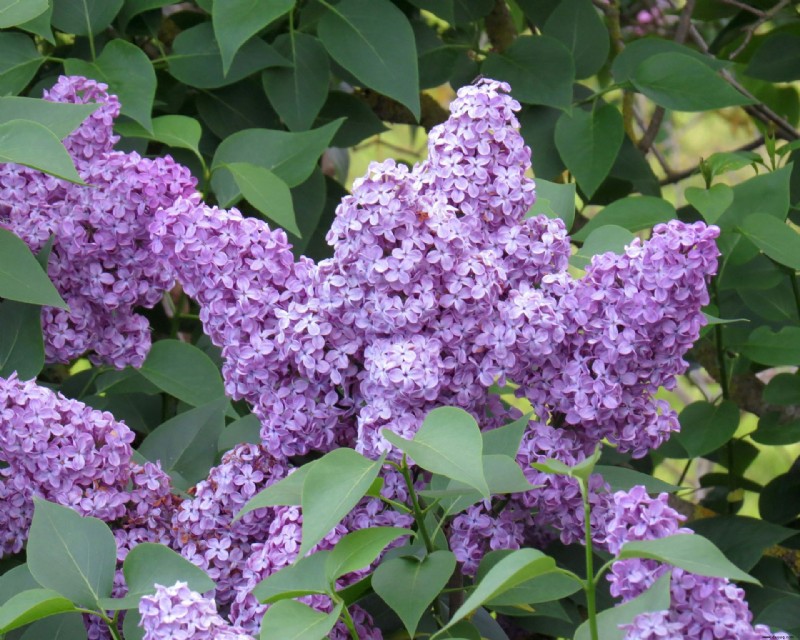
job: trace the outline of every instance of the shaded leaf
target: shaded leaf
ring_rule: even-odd
[[[92,78],[108,84],[110,93],[117,95],[120,101],[121,113],[133,119],[149,131],[153,130],[151,115],[157,82],[152,63],[145,53],[137,46],[124,40],[117,38],[105,46],[100,56],[93,62],[74,59],[67,59],[64,64],[66,72],[71,75],[80,75]]]
[[[793,228],[774,216],[764,213],[753,213],[745,218],[738,230],[770,258],[777,262],[794,270],[800,270],[800,234]]]
[[[489,53],[481,68],[482,75],[507,82],[511,85],[512,95],[520,101],[528,104],[545,105],[569,111],[572,101],[572,86],[574,79],[574,63],[570,53],[560,41],[545,35],[539,36],[520,36],[502,53]]]
[[[604,105],[589,111],[575,108],[571,114],[566,113],[561,116],[556,126],[555,143],[567,167],[574,175],[582,191],[590,198],[609,173],[620,150],[624,136],[622,117],[617,108],[611,105]]]
[[[732,438],[739,424],[739,408],[735,403],[726,400],[717,405],[713,405],[705,401],[694,402],[683,409],[680,414],[681,431],[673,436],[683,447],[691,457],[699,457],[713,452]]]
[[[69,34],[84,36],[95,35],[104,29],[108,27],[123,5],[123,0],[52,0],[53,6],[52,23],[59,30]]]
[[[543,34],[556,38],[570,51],[574,60],[577,79],[586,78],[596,73],[604,66],[610,50],[609,34],[598,12],[590,0],[561,0],[550,15],[542,28]]]
[[[410,636],[413,637],[422,616],[447,583],[456,567],[456,558],[451,551],[437,550],[421,559],[413,557],[398,557],[382,562],[374,572],[372,578],[372,588],[380,597],[401,619]]]
[[[32,39],[24,34],[11,32],[1,32],[0,37],[0,95],[15,95],[24,89],[29,83],[45,60],[36,47]]]
[[[615,201],[608,205],[592,218],[576,233],[572,236],[575,241],[585,241],[593,231],[605,225],[615,225],[633,231],[637,231],[650,228],[657,224],[677,217],[674,206],[665,200],[650,196],[632,196]]]
[[[212,14],[212,20],[214,35],[219,45],[222,61],[223,71],[226,75],[230,69],[235,56],[245,42],[264,28],[293,9],[295,4],[295,0],[271,0],[267,2],[260,0],[226,0],[213,3]]]
[[[329,4],[317,27],[318,35],[331,57],[366,86],[395,100],[406,106],[418,120],[420,114],[419,87],[416,46],[413,32],[406,16],[393,4],[387,0],[343,0],[334,6]]]

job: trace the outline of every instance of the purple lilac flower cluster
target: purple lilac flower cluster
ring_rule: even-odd
[[[538,419],[530,420],[517,460],[530,482],[543,487],[511,498],[498,515],[489,500],[470,508],[451,522],[450,545],[467,574],[472,574],[488,549],[542,546],[559,534],[565,543],[582,539],[583,511],[575,480],[538,473],[529,463],[555,457],[568,465],[584,460],[604,438],[640,457],[679,427],[674,413],[653,395],[686,368],[683,356],[704,323],[700,308],[707,303],[706,280],[715,270],[717,228],[673,222],[656,227],[647,243],[635,240],[623,254],[595,256],[583,279],[567,273],[570,246],[563,223],[543,217],[525,217],[534,199],[529,150],[523,143],[506,84],[485,80],[460,90],[448,122],[430,131],[428,160],[411,169],[389,161],[373,165],[339,207],[328,239],[335,251],[328,261],[294,260],[284,232],[232,211],[205,206],[187,172],[170,160],[150,161],[112,151],[111,123],[119,111],[103,85],[80,79],[62,79],[48,97],[62,101],[89,101],[103,104],[66,143],[85,180],[101,188],[91,191],[18,167],[0,170],[0,220],[35,248],[56,235],[50,274],[71,306],[69,316],[44,310],[50,358],[64,361],[88,350],[111,364],[140,363],[149,343],[144,323],[134,331],[132,307],[153,305],[174,276],[199,303],[205,331],[222,350],[227,394],[251,404],[262,425],[262,445],[239,445],[183,501],[172,495],[168,476],[156,465],[130,463],[130,432],[109,417],[12,377],[0,386],[1,445],[20,461],[20,473],[32,474],[40,444],[45,497],[115,522],[120,559],[140,541],[157,541],[170,545],[217,580],[216,603],[177,585],[161,590],[141,606],[147,639],[205,634],[210,638],[250,638],[265,609],[250,593],[254,584],[296,560],[302,514],[294,507],[262,509],[232,521],[243,504],[263,488],[292,472],[289,457],[349,445],[374,458],[386,451],[397,456],[379,432],[385,427],[411,438],[429,410],[444,403],[469,410],[485,429],[519,415],[489,390],[495,382],[519,384],[518,395],[530,399]],[[656,633],[706,640],[708,632],[754,634],[741,590],[722,580],[673,571],[673,608],[638,618],[629,630],[631,640]],[[653,500],[641,489],[613,496],[598,476],[591,478],[592,521],[596,542],[614,553],[626,541],[685,531],[663,497]],[[370,526],[411,526],[411,518],[366,498],[317,546],[328,550],[347,532]],[[617,562],[611,574],[612,592],[626,600],[645,590],[665,570],[649,560]],[[18,551],[30,518],[30,496],[12,488],[8,477],[0,488],[8,507],[4,552]],[[45,495],[50,460],[63,459],[76,479]],[[402,477],[387,471],[382,495],[406,503],[408,496]],[[367,613],[357,607],[351,612],[361,637],[380,639]],[[323,611],[331,609],[327,598],[312,596],[306,601]],[[115,449],[107,441],[109,433],[122,441]],[[120,573],[114,595],[124,594]],[[343,626],[330,637],[348,637]]]
[[[124,424],[116,421],[110,413],[93,410],[80,402],[66,398],[30,381],[22,382],[13,374],[7,379],[0,378],[0,460],[4,465],[0,471],[0,556],[21,551],[26,538],[33,513],[33,497],[39,497],[71,507],[84,515],[91,515],[109,521],[119,518],[125,513],[128,500],[127,484],[131,477],[131,463],[133,432]]]
[[[106,85],[80,77],[62,77],[43,97],[52,102],[100,104],[96,111],[64,141],[82,180],[89,186],[76,185],[16,164],[0,164],[0,224],[24,239],[33,251],[39,251],[51,235],[55,238],[47,272],[69,307],[68,311],[45,306],[42,317],[47,359],[51,362],[68,362],[89,351],[94,362],[120,367],[141,364],[150,346],[149,322],[133,309],[138,306],[153,307],[174,282],[174,275],[167,262],[154,254],[147,226],[157,209],[171,206],[177,197],[193,194],[196,182],[188,170],[167,157],[151,159],[112,150],[118,138],[113,133],[113,124],[120,108],[117,98],[108,94]]]
[[[670,586],[671,604],[669,610],[638,615],[630,625],[622,625],[626,632],[626,640],[661,640],[665,638],[687,640],[705,640],[713,638],[729,638],[739,640],[760,640],[771,635],[770,629],[763,625],[752,626],[752,615],[744,598],[744,591],[723,578],[713,578],[695,575],[682,569],[661,565],[654,560],[628,559],[614,563],[609,578],[612,594],[627,601],[641,594],[668,570],[672,570]],[[657,539],[670,535],[693,533],[690,529],[679,527],[684,517],[667,505],[667,493],[652,499],[640,485],[628,492],[617,492],[609,496],[605,518],[606,525],[597,530],[599,539],[610,553],[617,554],[626,541]]]
[[[154,595],[142,597],[139,607],[141,618],[141,625],[144,630],[143,640],[197,640],[201,638],[205,640],[253,640],[253,638],[242,630],[227,623],[218,615],[215,600],[206,598],[189,588],[186,583],[179,582],[169,587],[158,585]]]

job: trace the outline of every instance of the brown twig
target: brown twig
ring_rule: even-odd
[[[790,141],[800,138],[795,128],[783,118],[767,106],[757,100],[754,95],[739,83],[731,73],[723,69],[722,76],[728,83],[744,95],[758,104],[743,106],[744,110],[752,117],[768,125],[772,123],[775,127],[775,134]],[[707,43],[699,32],[694,26],[690,24],[689,35],[702,52],[708,56],[714,58]]]
[[[722,4],[726,4],[740,9],[751,13],[762,18],[766,13],[757,8],[749,5],[745,2],[741,2],[738,0],[720,0]]]
[[[495,51],[501,53],[512,44],[517,35],[517,31],[510,14],[507,4],[505,0],[495,0],[494,6],[489,14],[485,17],[485,28],[487,36]]]
[[[611,43],[611,54],[608,64],[610,66],[616,56],[620,54],[624,49],[625,45],[621,30],[619,0],[613,0],[610,2],[597,4],[606,17]],[[624,129],[626,133],[631,140],[635,140],[635,133],[633,129],[634,109],[634,95],[629,89],[623,89],[622,100],[622,112]]]
[[[693,167],[675,172],[669,173],[664,179],[660,180],[660,185],[663,186],[679,182],[699,172],[700,168],[699,165]],[[764,137],[761,136],[756,139],[731,151],[732,152],[750,151],[764,145]]]
[[[742,43],[733,51],[729,57],[732,61],[735,58],[747,47],[758,28],[773,17],[789,4],[790,0],[782,0],[766,12],[762,12],[758,19],[753,22],[745,31],[745,36]]]

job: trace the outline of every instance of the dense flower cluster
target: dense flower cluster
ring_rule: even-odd
[[[171,205],[177,197],[193,194],[196,182],[188,170],[167,157],[152,159],[112,150],[118,138],[113,133],[113,124],[120,108],[117,97],[108,95],[106,85],[78,77],[61,77],[52,89],[45,92],[45,100],[66,103],[94,103],[100,106],[64,141],[81,178],[88,186],[76,185],[15,164],[0,164],[0,224],[24,239],[33,251],[39,251],[51,235],[55,238],[47,272],[68,305],[69,310],[44,307],[42,317],[47,359],[52,362],[68,362],[90,350],[93,361],[119,367],[141,364],[150,346],[149,324],[145,317],[133,311],[136,306],[153,307],[173,284],[174,276],[167,263],[152,252],[147,225],[157,210]]]
[[[294,258],[285,233],[254,219],[203,204],[187,171],[172,162],[114,152],[111,127],[119,106],[99,83],[61,78],[49,99],[102,105],[66,142],[82,177],[95,188],[74,186],[21,167],[0,166],[0,220],[36,249],[56,236],[49,271],[71,311],[44,310],[48,357],[66,361],[89,350],[97,362],[140,364],[149,344],[146,321],[132,311],[136,305],[153,306],[175,278],[199,304],[204,330],[222,353],[227,395],[249,402],[261,422],[262,445],[238,445],[183,500],[172,493],[169,477],[156,465],[131,463],[131,431],[107,415],[15,378],[0,381],[0,456],[9,466],[0,470],[2,552],[20,551],[30,520],[32,495],[39,495],[113,522],[120,560],[140,541],[163,542],[206,571],[217,582],[213,601],[179,583],[141,601],[145,640],[198,637],[231,640],[255,637],[265,608],[250,593],[257,583],[297,559],[303,513],[291,506],[259,509],[234,522],[235,515],[254,494],[292,472],[291,457],[350,445],[370,458],[399,456],[381,434],[383,428],[411,438],[430,409],[444,404],[464,408],[489,430],[521,414],[503,404],[490,387],[512,381],[534,409],[516,459],[535,490],[513,495],[501,506],[489,499],[456,516],[445,530],[463,572],[472,575],[487,550],[544,545],[558,536],[567,544],[583,539],[584,513],[576,480],[540,473],[529,465],[552,457],[570,465],[583,461],[603,439],[640,458],[679,428],[675,413],[653,395],[687,367],[682,357],[700,333],[707,278],[716,271],[716,228],[674,221],[656,227],[649,241],[634,240],[621,255],[596,255],[581,279],[567,272],[570,244],[561,220],[526,216],[534,200],[529,150],[523,143],[508,86],[487,79],[459,91],[450,120],[430,131],[428,159],[411,169],[390,161],[373,165],[340,205],[328,237],[334,256],[318,263]],[[741,590],[729,583],[673,570],[671,610],[639,616],[626,631],[630,639],[756,637]],[[598,475],[589,484],[595,542],[614,554],[625,542],[686,532],[663,496],[651,499],[642,488],[613,495]],[[367,497],[316,546],[328,550],[346,533],[369,526],[411,526],[411,517]],[[648,588],[666,569],[649,559],[617,562],[609,575],[612,593],[626,601]],[[382,495],[393,502],[408,503],[408,490],[400,474],[385,469]],[[383,637],[366,612],[356,607],[350,611],[361,638]],[[309,596],[304,601],[325,612],[332,606],[326,596]],[[337,624],[331,638],[348,638],[347,629]],[[345,587],[361,575],[350,574],[339,581]],[[121,573],[113,595],[125,593]],[[107,637],[93,626],[91,638]]]
[[[22,382],[13,374],[7,379],[0,378],[0,462],[4,463],[0,471],[0,556],[20,551],[26,538],[33,513],[33,497],[39,497],[71,507],[84,515],[90,515],[111,521],[125,514],[128,498],[126,486],[131,476],[131,463],[133,432],[107,412],[101,412],[37,385],[34,381]]]
[[[178,582],[174,585],[169,587],[157,585],[156,593],[151,596],[144,596],[140,601],[139,609],[141,616],[141,625],[144,630],[143,640],[196,640],[200,638],[211,640],[253,640],[251,636],[239,629],[228,624],[218,615],[216,605],[213,599],[208,599],[189,588],[186,583]]]
[[[728,638],[740,640],[760,640],[771,635],[768,627],[761,625],[752,626],[752,615],[744,599],[744,591],[725,579],[699,576],[678,568],[672,568],[646,559],[628,559],[615,562],[609,577],[612,593],[627,601],[641,594],[668,570],[672,570],[670,586],[671,606],[667,611],[638,615],[630,625],[625,625],[626,640],[661,640],[665,638],[687,640],[704,640],[714,638]],[[600,535],[608,551],[616,555],[626,541],[657,539],[670,535],[692,533],[690,529],[679,527],[684,518],[667,504],[667,493],[652,499],[640,485],[629,492],[616,492],[610,498],[605,516],[607,525]]]

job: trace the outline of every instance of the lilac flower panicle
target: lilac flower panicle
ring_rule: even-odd
[[[168,263],[153,253],[148,225],[157,209],[171,206],[178,197],[194,194],[196,182],[187,169],[168,157],[151,159],[112,150],[119,137],[113,134],[113,124],[121,109],[117,97],[107,93],[107,85],[83,78],[62,76],[44,97],[52,102],[100,104],[99,108],[64,141],[81,177],[89,186],[76,185],[16,164],[0,164],[0,225],[19,235],[33,251],[39,251],[51,235],[55,237],[47,272],[70,309],[43,308],[42,317],[47,361],[66,363],[88,351],[93,362],[118,367],[141,364],[150,346],[149,322],[134,310],[136,306],[153,307],[173,284],[174,274]]]
[[[156,584],[156,592],[150,596],[143,596],[140,601],[139,610],[141,617],[140,625],[144,630],[143,640],[253,640],[253,637],[226,622],[218,613],[214,600],[205,598],[197,592],[193,591],[183,582],[177,582],[174,586],[166,587]]]
[[[6,465],[0,471],[0,496],[3,502],[0,519],[0,555],[19,552],[26,538],[33,511],[32,497],[39,497],[73,508],[80,513],[111,521],[124,514],[129,495],[126,488],[131,476],[131,463],[133,432],[123,423],[116,421],[110,413],[98,411],[40,386],[33,381],[22,381],[13,373],[8,379],[0,378],[0,460]]]

